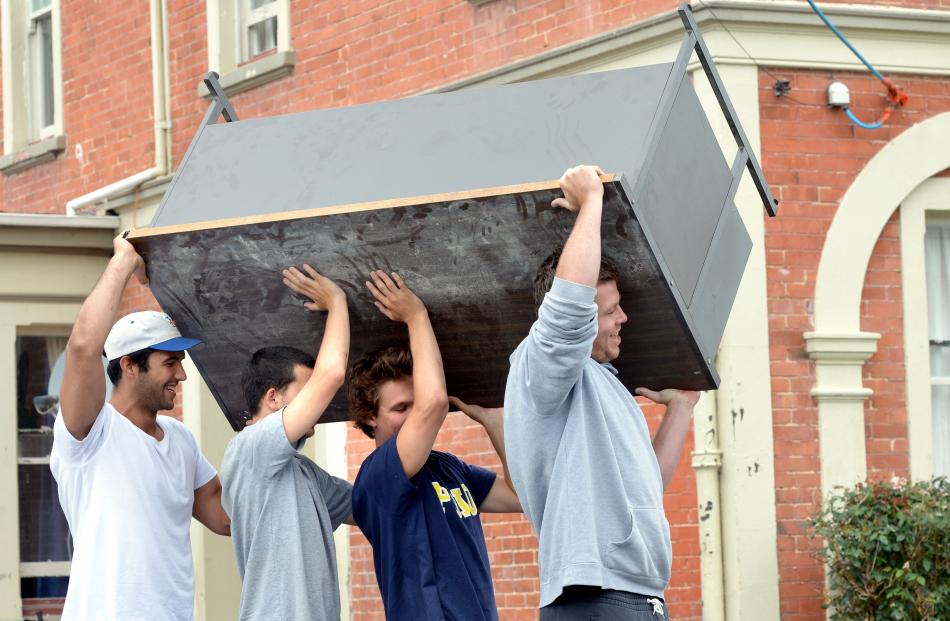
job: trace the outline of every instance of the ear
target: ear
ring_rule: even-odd
[[[132,362],[131,358],[127,356],[120,357],[119,363],[123,376],[132,377],[139,371],[139,367]]]
[[[374,429],[377,427],[377,421],[378,415],[374,415],[373,417],[366,420],[365,423],[368,427],[370,427]]]
[[[272,387],[267,390],[261,401],[263,406],[266,407],[268,412],[273,412],[279,410],[282,406],[279,391],[275,388]]]

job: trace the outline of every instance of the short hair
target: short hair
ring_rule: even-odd
[[[158,350],[150,348],[145,348],[109,361],[107,367],[107,374],[113,386],[118,386],[122,373],[120,362],[121,358],[126,357],[143,372],[147,372],[149,369],[148,359],[150,355]]]
[[[312,369],[315,365],[315,360],[313,356],[295,347],[283,346],[272,346],[259,349],[252,356],[242,373],[241,382],[242,389],[249,413],[252,417],[258,413],[261,398],[271,387],[279,391],[295,380],[295,366],[299,365]]]
[[[563,245],[549,255],[540,265],[535,276],[533,294],[536,305],[540,306],[546,294],[552,286],[560,258],[563,251]],[[601,257],[601,262],[598,277],[598,283],[611,281],[619,282],[620,276],[620,269],[612,259],[602,252]]]
[[[350,417],[355,427],[372,439],[375,435],[375,429],[366,423],[376,415],[379,403],[379,386],[385,382],[412,376],[413,368],[411,352],[405,347],[388,347],[364,354],[351,366],[348,388],[348,396]]]

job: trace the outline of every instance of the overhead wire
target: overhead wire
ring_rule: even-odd
[[[887,90],[888,104],[880,119],[873,123],[867,123],[860,120],[850,109],[848,105],[843,106],[843,110],[850,120],[860,127],[867,129],[878,129],[886,123],[895,107],[901,107],[907,103],[908,99],[907,94],[879,71],[865,58],[847,38],[829,19],[813,0],[806,0],[813,11],[824,23],[868,69],[872,74],[884,84]]]

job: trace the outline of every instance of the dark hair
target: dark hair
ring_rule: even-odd
[[[533,294],[536,305],[540,306],[546,293],[551,289],[563,248],[563,245],[549,255],[540,265],[534,279],[534,289]],[[598,283],[611,281],[619,282],[620,274],[620,269],[612,259],[602,252],[600,268],[598,276]]]
[[[145,348],[109,361],[107,367],[107,374],[114,387],[118,385],[122,372],[120,362],[121,358],[128,357],[132,363],[139,367],[140,371],[145,372],[149,371],[148,359],[150,355],[158,350],[150,348]]]
[[[252,416],[257,414],[261,399],[268,390],[272,388],[279,390],[285,387],[295,379],[295,366],[300,365],[312,369],[315,365],[315,360],[313,356],[297,348],[285,346],[272,346],[259,349],[253,355],[243,371],[241,381],[242,389],[248,409],[248,413]]]
[[[379,394],[379,386],[386,381],[395,380],[411,376],[413,371],[411,352],[407,349],[402,347],[388,347],[362,355],[351,367],[348,388],[348,396],[350,415],[355,427],[372,439],[375,434],[375,429],[366,423],[377,414]]]

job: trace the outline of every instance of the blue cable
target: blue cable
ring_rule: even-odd
[[[866,123],[857,118],[853,113],[848,106],[844,106],[843,109],[845,113],[853,123],[857,125],[862,128],[871,130],[880,128],[883,125],[882,120],[872,124]]]
[[[815,3],[813,0],[806,0],[816,14],[857,57],[872,73],[876,77],[883,82],[885,82],[885,78],[849,41],[830,21]]]

